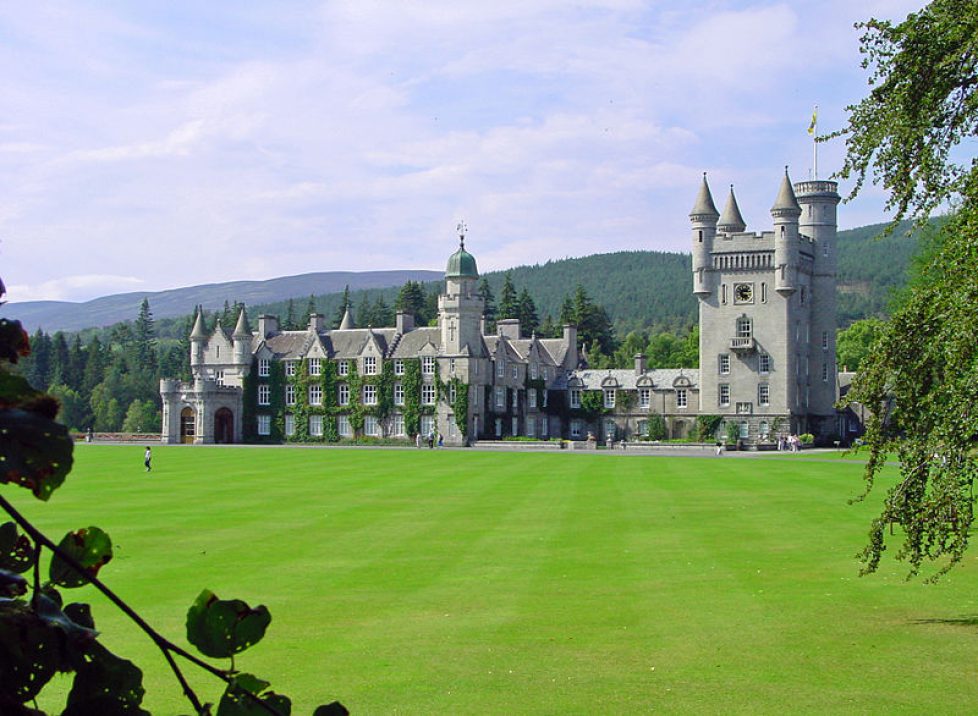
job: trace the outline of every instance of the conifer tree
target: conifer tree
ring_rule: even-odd
[[[535,332],[539,325],[539,321],[535,304],[527,289],[525,287],[521,292],[518,299],[518,315],[521,331],[524,336],[530,336]]]
[[[346,285],[343,292],[342,297],[333,322],[333,328],[339,328],[347,311],[352,308],[349,285]],[[363,302],[359,310],[356,311],[356,315],[359,316],[361,322],[366,320]]]
[[[500,294],[500,298],[498,310],[498,318],[505,319],[519,318],[519,300],[513,280],[511,271],[507,271],[504,277],[503,285]]]
[[[296,322],[294,300],[289,297],[283,328],[285,330],[297,330]]]
[[[484,302],[484,311],[483,315],[485,319],[487,333],[491,334],[495,332],[495,323],[497,316],[497,310],[494,295],[486,277],[482,277],[479,285],[478,292]]]

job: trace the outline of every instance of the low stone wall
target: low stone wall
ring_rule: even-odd
[[[112,433],[98,432],[93,435],[93,442],[97,443],[101,442],[124,443],[145,443],[150,446],[161,443],[162,433]],[[82,432],[76,432],[71,434],[76,442],[88,442],[87,434]]]
[[[558,450],[562,449],[561,443],[557,441],[498,441],[480,440],[473,443],[473,447],[483,449],[529,450],[533,451],[542,450]]]

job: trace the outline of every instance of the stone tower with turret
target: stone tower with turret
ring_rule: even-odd
[[[750,441],[773,439],[780,433],[811,432],[824,438],[835,432],[836,371],[835,358],[835,260],[837,184],[830,181],[807,181],[793,185],[785,172],[771,210],[773,231],[748,232],[731,186],[722,215],[717,211],[705,175],[690,216],[693,254],[693,293],[699,300],[701,413],[722,415],[725,422],[737,424],[741,437]]]

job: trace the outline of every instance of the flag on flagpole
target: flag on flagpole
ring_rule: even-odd
[[[817,122],[817,114],[818,108],[816,104],[813,112],[810,124],[807,131],[809,135],[814,135],[816,130]]]

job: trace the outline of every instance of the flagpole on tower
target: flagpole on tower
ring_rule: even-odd
[[[818,106],[817,103],[814,107],[811,121],[807,131],[812,136],[813,142],[813,174],[812,179],[817,181],[818,177],[817,148],[818,148],[817,135],[817,122]]]

